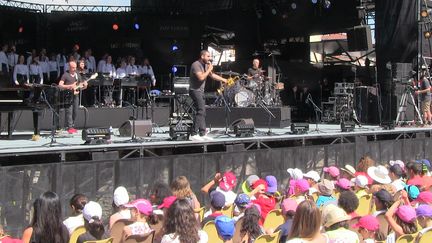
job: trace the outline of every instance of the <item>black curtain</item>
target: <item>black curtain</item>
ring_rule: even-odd
[[[418,24],[417,22],[418,12],[417,8],[419,0],[376,0],[376,40],[377,72],[378,82],[381,84],[383,112],[383,120],[386,121],[394,120],[396,116],[397,104],[397,100],[394,93],[394,85],[391,74],[391,69],[388,64],[400,62],[401,63],[411,63],[416,59],[418,51]]]

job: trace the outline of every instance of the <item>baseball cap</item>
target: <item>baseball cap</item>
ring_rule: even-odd
[[[416,199],[419,196],[420,192],[419,188],[417,186],[413,185],[406,185],[404,189],[408,194],[408,197],[412,200]]]
[[[215,208],[220,208],[224,207],[225,203],[225,195],[220,192],[215,190],[210,193],[210,201],[211,205]]]
[[[250,202],[250,197],[246,194],[240,193],[242,194],[238,194],[234,202],[238,207],[246,207]]]
[[[285,214],[289,211],[296,211],[298,205],[296,201],[290,198],[286,198],[288,199],[284,199],[281,204],[282,213]]]
[[[384,189],[380,189],[380,190],[374,193],[374,195],[379,201],[384,202],[391,202],[393,201],[393,197],[392,196],[388,191]]]
[[[296,188],[300,190],[301,193],[307,192],[309,190],[310,186],[306,179],[298,179],[300,180],[296,180],[295,185]]]
[[[94,221],[93,217],[94,218],[95,217],[100,220],[101,220],[102,216],[102,209],[99,203],[93,201],[89,201],[84,207],[83,212],[83,216],[89,223],[93,223]]]
[[[350,220],[351,218],[344,210],[333,204],[329,204],[325,206],[324,207],[322,212],[323,218],[323,222],[325,227],[329,227],[337,223],[344,221]]]
[[[271,175],[269,175],[265,177],[266,183],[267,181],[268,189],[267,187],[267,192],[272,193],[278,192],[277,191],[278,187],[277,183],[277,179],[273,176]]]
[[[230,171],[226,172],[225,172],[220,182],[219,181],[219,186],[222,190],[227,191],[229,191],[233,189],[236,183],[237,179],[235,175],[235,174]]]
[[[422,193],[421,191],[415,201],[416,202],[422,204],[431,204],[432,202],[432,192],[428,191],[422,191]]]
[[[242,190],[244,193],[248,193],[252,191],[253,190],[252,187],[255,182],[260,179],[257,175],[249,175],[246,180],[242,183]]]
[[[318,172],[314,171],[309,171],[303,175],[304,178],[308,178],[314,180],[315,182],[319,182],[320,178],[320,174],[319,176]]]
[[[340,172],[338,168],[334,166],[329,166],[331,167],[324,167],[323,170],[324,172],[329,173],[331,177],[335,178],[339,176],[340,174]]]
[[[377,166],[372,166],[368,168],[367,173],[373,180],[381,184],[387,184],[391,183],[391,178],[389,177],[389,173],[386,167],[385,167],[381,165]]]
[[[115,189],[113,199],[114,203],[116,206],[120,206],[125,204],[129,202],[129,196],[127,191],[125,187],[121,186],[120,186]]]
[[[361,188],[366,188],[368,184],[368,180],[366,176],[360,175],[358,175],[354,180],[355,185]]]
[[[303,174],[301,170],[297,168],[291,168],[287,169],[287,171],[292,179],[298,180],[296,179],[301,179],[303,178]]]
[[[428,217],[432,217],[432,207],[430,205],[422,204],[417,207],[415,211],[416,211],[417,217],[422,216]]]
[[[253,189],[257,188],[259,185],[264,185],[265,187],[265,189],[263,190],[267,191],[268,186],[266,181],[262,179],[258,179],[260,180],[255,181],[253,185],[252,186]]]
[[[396,214],[403,222],[410,223],[416,218],[416,210],[410,206],[406,205],[401,205],[403,206],[399,206],[396,212]]]
[[[344,178],[341,178],[337,180],[336,185],[343,189],[347,190],[351,188],[351,183],[348,179]]]
[[[318,185],[318,189],[321,194],[324,195],[328,196],[333,194],[334,186],[333,182],[329,180],[325,179],[323,179]]]
[[[224,215],[223,215],[215,218],[215,225],[218,233],[220,237],[224,240],[229,240],[233,238],[235,230],[235,225],[233,220],[228,217]]]
[[[158,206],[159,209],[166,208],[168,208],[176,201],[177,197],[175,196],[169,196],[164,198],[162,204]]]
[[[371,215],[366,215],[368,216],[361,217],[357,223],[353,225],[353,228],[363,228],[369,231],[377,231],[380,227],[379,220],[375,217]]]
[[[135,208],[141,213],[148,216],[152,214],[153,209],[151,204],[148,200],[144,199],[137,199],[123,206],[130,208]]]

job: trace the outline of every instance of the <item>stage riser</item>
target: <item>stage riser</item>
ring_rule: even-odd
[[[269,127],[269,114],[262,108],[258,107],[236,108],[230,108],[231,112],[227,115],[229,116],[228,125],[238,119],[245,118],[253,118],[255,127],[264,128]],[[270,127],[275,128],[280,128],[287,127],[291,125],[291,109],[287,106],[283,106],[285,107],[268,108],[275,116],[275,118],[272,117],[270,123]],[[208,127],[225,127],[225,120],[226,112],[225,108],[221,107],[208,107],[206,110],[207,117],[206,122]]]

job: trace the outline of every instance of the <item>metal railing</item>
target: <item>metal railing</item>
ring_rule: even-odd
[[[0,0],[0,6],[4,6],[14,8],[35,12],[41,13],[60,12],[131,12],[131,6],[113,6],[91,5],[69,5],[47,4],[40,4],[24,2],[11,0]]]

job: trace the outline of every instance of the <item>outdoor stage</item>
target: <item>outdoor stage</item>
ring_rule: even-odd
[[[118,137],[118,129],[114,129],[114,135],[110,144],[102,145],[83,145],[80,132],[75,135],[70,135],[65,132],[60,133],[56,136],[54,145],[49,147],[50,139],[48,130],[44,131],[40,140],[36,142],[30,140],[32,134],[30,131],[16,132],[12,140],[0,140],[0,202],[2,209],[1,220],[8,223],[9,232],[20,234],[23,226],[28,224],[29,216],[28,211],[34,198],[47,190],[54,190],[61,195],[64,212],[68,212],[68,200],[77,192],[83,193],[101,202],[107,214],[109,212],[114,188],[120,185],[125,186],[131,195],[146,197],[153,184],[157,181],[169,182],[175,177],[181,175],[187,176],[193,189],[202,202],[208,199],[199,193],[200,188],[219,171],[233,170],[238,176],[238,182],[242,181],[250,174],[265,176],[271,174],[278,178],[280,190],[284,192],[288,177],[286,168],[297,167],[304,171],[313,170],[321,171],[324,166],[335,165],[340,167],[346,164],[354,165],[363,155],[369,155],[379,163],[385,163],[391,159],[400,159],[407,161],[412,159],[431,158],[432,152],[431,127],[397,128],[393,130],[384,130],[377,126],[356,127],[354,132],[342,133],[339,125],[319,124],[317,132],[315,124],[310,124],[309,133],[300,135],[290,134],[290,128],[270,128],[258,128],[253,137],[240,138],[224,135],[225,128],[211,128],[210,135],[215,140],[202,142],[190,141],[170,141],[167,126],[155,128],[151,137],[145,137],[140,141],[131,142],[129,137]]]

